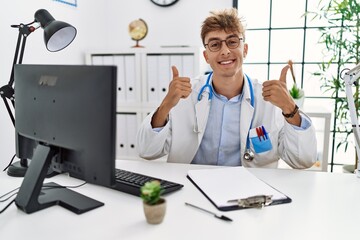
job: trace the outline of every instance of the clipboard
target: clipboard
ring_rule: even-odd
[[[218,210],[223,211],[227,211],[252,208],[260,208],[266,206],[289,203],[293,200],[289,197],[271,186],[258,178],[242,166],[237,167],[229,167],[193,170],[189,170],[186,177],[199,189]]]

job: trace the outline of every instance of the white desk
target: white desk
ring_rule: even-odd
[[[292,198],[293,203],[266,207],[260,210],[256,209],[238,210],[222,213],[232,218],[233,222],[222,221],[210,215],[184,205],[186,201],[213,211],[218,212],[216,208],[194,187],[186,177],[187,170],[192,169],[209,167],[203,166],[135,161],[118,161],[116,166],[126,169],[164,178],[184,184],[184,188],[167,196],[167,212],[163,223],[159,225],[151,225],[147,224],[144,217],[140,198],[102,187],[88,184],[75,190],[103,202],[106,205],[81,215],[77,215],[59,206],[51,207],[28,215],[17,209],[15,205],[10,206],[0,217],[0,239],[62,239],[107,239],[170,239],[258,239],[292,239],[359,239],[360,213],[360,180],[351,174],[329,173],[279,169],[272,170],[266,169],[250,169],[253,173]],[[0,196],[20,185],[22,179],[9,177],[3,171],[0,175]],[[62,175],[51,178],[46,181],[53,181],[63,185],[77,185],[82,181]],[[0,203],[1,210],[5,205]]]

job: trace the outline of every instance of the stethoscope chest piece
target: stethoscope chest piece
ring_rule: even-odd
[[[248,147],[245,151],[244,156],[244,160],[248,161],[252,161],[254,158],[254,154]]]

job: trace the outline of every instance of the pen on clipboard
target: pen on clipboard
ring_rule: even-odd
[[[185,205],[195,208],[208,213],[213,215],[215,217],[222,220],[227,221],[232,221],[232,219],[230,219],[230,218],[223,215],[219,215],[215,213],[210,211],[194,205],[189,203],[185,202]]]

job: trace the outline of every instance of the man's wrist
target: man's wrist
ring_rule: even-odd
[[[299,108],[295,103],[295,106],[293,110],[291,111],[293,112],[286,113],[282,112],[282,115],[286,118],[293,118],[298,111],[299,109]]]
[[[165,126],[168,121],[169,117],[169,111],[165,109],[160,105],[155,112],[152,118],[151,124],[153,128],[160,127],[161,127]]]

